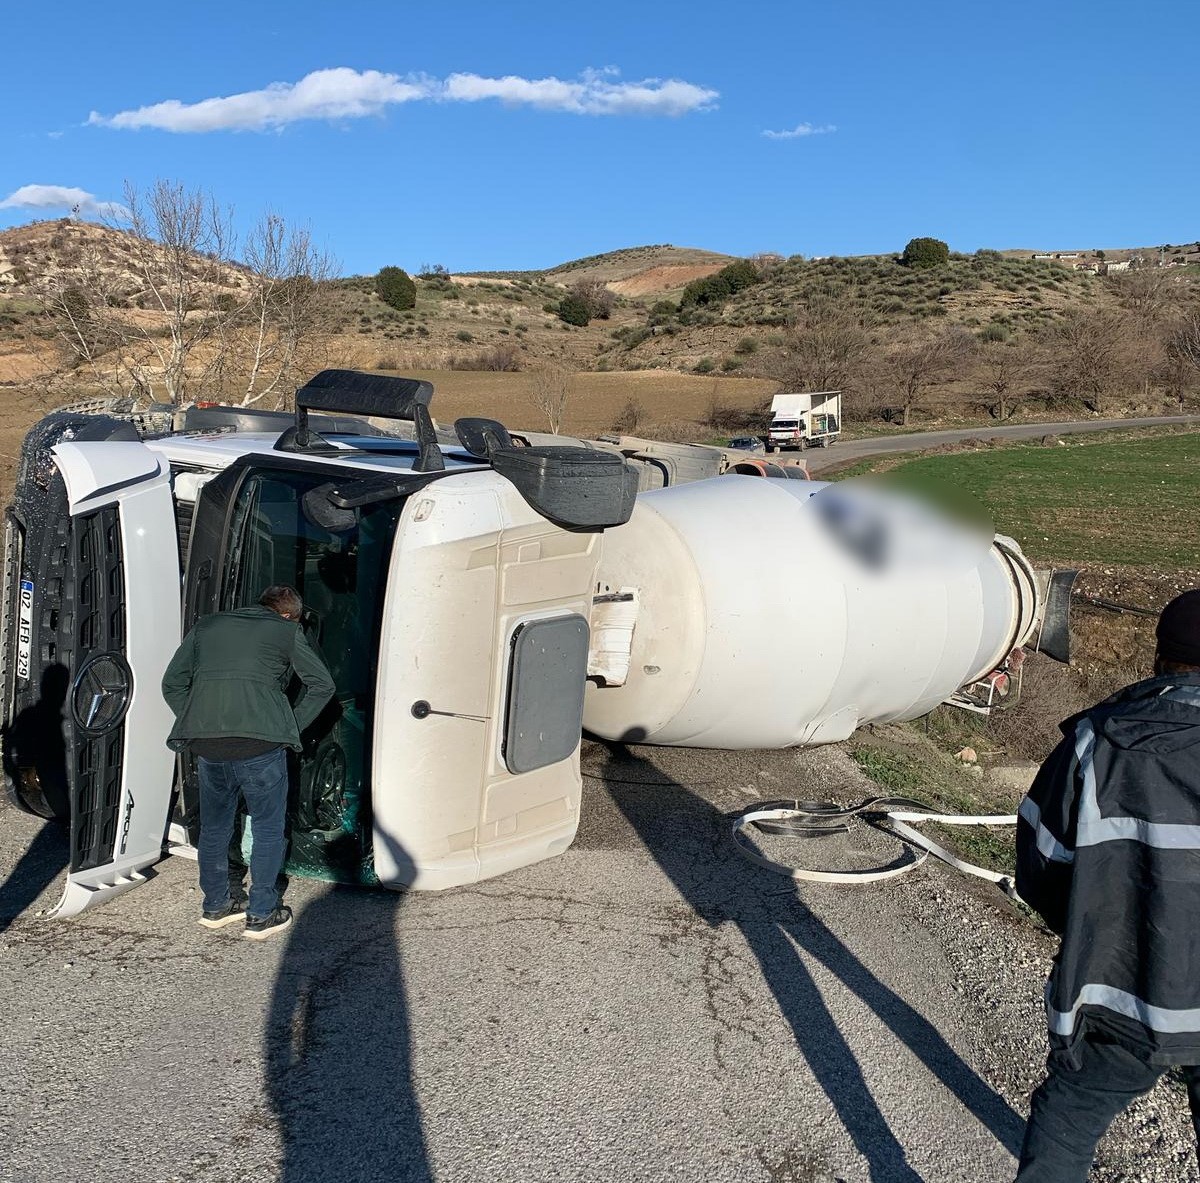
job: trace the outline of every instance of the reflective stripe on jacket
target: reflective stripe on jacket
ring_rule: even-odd
[[[163,677],[162,692],[177,719],[166,743],[175,750],[182,750],[191,739],[241,737],[276,742],[300,751],[300,732],[314,721],[334,693],[334,684],[324,664],[307,641],[299,625],[264,607],[257,606],[202,617],[184,639]],[[294,672],[303,686],[295,703],[289,701],[286,691]]]
[[[1200,675],[1174,675],[1142,681],[1062,724],[1064,738],[1040,770],[1019,810],[1017,890],[1063,939],[1047,990],[1047,1014],[1052,1045],[1070,1048],[1089,1030],[1100,1031],[1149,1061],[1166,1064],[1200,1064]]]

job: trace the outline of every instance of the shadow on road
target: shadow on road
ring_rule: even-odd
[[[396,920],[405,898],[399,893],[332,887],[296,915],[275,982],[265,1036],[267,1092],[282,1129],[283,1163],[278,1179],[283,1183],[323,1183],[331,1179],[352,1179],[359,1183],[428,1183],[432,1180],[410,1065],[410,1025],[397,944]]]
[[[920,1179],[873,1097],[853,1051],[831,1015],[799,951],[820,963],[856,995],[1011,1153],[1018,1154],[1025,1124],[1007,1102],[966,1064],[926,1018],[878,979],[779,878],[737,857],[726,845],[727,819],[711,805],[621,744],[608,744],[609,754],[603,774],[609,793],[666,874],[699,916],[712,927],[727,921],[738,926],[755,957],[804,1058],[866,1162],[874,1183],[913,1183]]]
[[[46,823],[38,832],[24,854],[0,887],[0,932],[4,931],[35,902],[42,892],[67,866],[69,855],[69,837],[67,829],[59,823],[51,821]]]
[[[0,736],[4,772],[19,803],[27,811],[43,818],[68,818],[69,808],[63,711],[69,686],[69,670],[61,664],[50,664],[43,673],[37,701],[21,710]],[[0,888],[0,933],[32,905],[45,888],[67,867],[70,856],[69,831],[57,821],[49,821],[37,834]]]
[[[41,817],[69,818],[69,803],[63,711],[68,691],[70,674],[68,668],[58,663],[48,666],[42,674],[37,701],[21,710],[3,732],[1,747],[5,772],[24,808]]]

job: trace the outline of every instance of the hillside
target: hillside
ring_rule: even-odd
[[[957,330],[962,343],[1030,345],[1041,369],[1021,375],[1022,391],[1049,388],[1061,348],[1057,334],[1073,321],[1111,317],[1122,340],[1120,365],[1101,378],[1088,377],[1116,414],[1132,406],[1158,410],[1170,391],[1163,346],[1171,315],[1200,306],[1200,275],[1192,266],[1146,267],[1109,277],[1075,269],[1067,262],[983,250],[924,271],[904,267],[896,256],[756,258],[747,283],[718,299],[680,303],[686,285],[726,268],[730,258],[715,252],[662,245],[636,247],[578,259],[549,270],[417,278],[415,308],[399,312],[379,300],[372,277],[345,277],[320,285],[320,318],[303,366],[335,365],[392,372],[426,371],[481,376],[546,368],[624,374],[628,401],[641,403],[652,422],[670,421],[677,431],[712,434],[713,402],[746,407],[762,399],[765,386],[717,397],[702,375],[754,378],[766,383],[804,380],[786,372],[797,343],[793,330],[816,307],[834,308],[868,343],[845,378],[848,414],[872,416],[894,403],[901,376],[887,364],[904,344]],[[46,378],[54,374],[56,390],[90,394],[92,379],[64,370],[65,355],[37,295],[84,257],[121,316],[158,332],[126,234],[99,225],[62,221],[34,223],[0,232],[0,383],[28,397],[48,397]],[[929,413],[978,414],[981,407],[979,361],[963,353],[952,368],[922,379],[920,398]],[[197,255],[189,323],[198,324],[248,280],[246,270]],[[613,305],[584,326],[565,323],[558,314],[560,300],[577,284],[607,286]],[[664,403],[661,386],[639,380],[635,372],[658,370],[693,376]],[[591,427],[623,404],[606,383],[603,408],[575,410]],[[206,387],[205,397],[232,397],[231,392]],[[1061,410],[1076,396],[1055,396]]]
[[[492,370],[527,369],[540,364],[556,364],[572,370],[595,370],[599,354],[611,341],[614,328],[634,329],[645,316],[644,306],[618,299],[607,320],[596,319],[584,327],[565,324],[556,313],[565,292],[563,286],[535,277],[460,277],[418,280],[416,306],[413,310],[396,311],[379,300],[370,276],[336,280],[330,285],[329,328],[334,335],[330,352],[345,364],[388,369],[457,369]]]
[[[145,277],[146,263],[164,258],[166,249],[144,242],[121,230],[96,223],[64,218],[30,223],[0,232],[0,386],[32,382],[59,366],[62,361],[39,297],[49,289],[66,283],[100,294],[106,304],[131,322],[155,325],[160,314]],[[196,255],[187,263],[193,307],[215,307],[246,288],[250,273],[245,269],[207,256]]]
[[[136,240],[125,231],[97,223],[63,218],[34,222],[0,231],[0,293],[26,293],[55,280],[65,271],[83,268],[117,298],[130,300],[135,305],[145,293],[139,270]],[[197,254],[195,258],[195,275],[204,288],[214,293],[241,287],[245,281],[245,270]]]
[[[546,278],[553,282],[569,284],[581,282],[598,282],[612,285],[633,280],[650,272],[684,269],[695,272],[693,278],[710,273],[734,261],[734,257],[701,249],[676,247],[667,244],[622,249],[579,259],[561,265],[546,273]]]
[[[1195,307],[1200,294],[1200,277],[1192,267],[1146,268],[1107,278],[1049,260],[1009,257],[993,250],[952,256],[945,265],[924,270],[907,269],[894,255],[806,260],[798,256],[761,268],[757,281],[725,299],[682,309],[661,305],[649,312],[642,326],[620,335],[602,356],[613,369],[652,367],[719,369],[723,372],[770,373],[783,345],[785,328],[814,304],[832,307],[864,327],[874,345],[957,328],[976,340],[1011,343],[1048,341],[1070,318],[1108,312],[1128,319],[1164,311],[1172,305]]]
[[[1068,265],[1080,264],[1099,258],[1117,262],[1139,260],[1170,263],[1177,266],[1187,266],[1200,264],[1200,240],[1184,243],[1163,243],[1147,246],[1086,249],[1057,247],[1052,249],[1005,249],[999,253],[1006,257],[1028,259],[1049,257]]]
[[[582,283],[602,283],[618,294],[643,295],[680,289],[692,279],[707,275],[734,261],[734,257],[702,249],[676,247],[669,244],[625,248],[572,260],[544,270],[489,272],[465,272],[454,277],[459,283],[475,280],[544,282],[564,286]]]
[[[350,277],[329,282],[326,327],[331,337],[326,354],[339,363],[374,368],[498,369],[525,368],[536,362],[559,364],[571,369],[592,370],[615,329],[636,327],[645,313],[639,299],[654,298],[725,265],[730,257],[707,251],[651,245],[574,260],[548,272],[534,271],[418,279],[418,300],[414,310],[398,312],[375,295],[372,277]],[[61,219],[32,223],[0,232],[0,385],[29,383],[58,364],[53,332],[39,305],[38,294],[74,269],[91,286],[100,285],[135,318],[147,301],[127,234],[99,224]],[[564,325],[555,309],[569,285],[608,281],[620,297],[608,318],[584,327]],[[215,301],[244,282],[243,271],[197,256],[201,303]]]

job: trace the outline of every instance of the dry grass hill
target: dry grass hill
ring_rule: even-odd
[[[469,272],[469,276],[513,279],[538,278],[565,285],[593,281],[604,283],[622,282],[661,268],[709,268],[709,273],[735,261],[735,257],[701,249],[680,247],[669,244],[660,244],[626,248],[584,257],[542,270],[495,272]]]
[[[620,354],[629,361],[653,365],[667,363],[693,367],[707,357],[731,369],[744,369],[755,351],[779,345],[779,331],[802,309],[818,299],[854,313],[877,332],[910,328],[952,326],[1005,339],[1050,328],[1068,312],[1114,305],[1113,287],[1091,273],[1074,271],[1055,263],[1002,257],[995,251],[969,256],[953,256],[945,266],[926,270],[908,270],[892,256],[834,257],[817,260],[791,258],[768,268],[761,280],[716,307],[705,307],[684,320],[648,326],[655,331],[630,335],[621,342]]]
[[[0,292],[16,292],[33,288],[83,264],[95,268],[120,295],[136,305],[146,294],[139,264],[140,243],[122,230],[98,223],[64,218],[35,222],[0,231]],[[241,287],[245,281],[245,270],[198,254],[194,264],[196,278],[215,292]]]
[[[600,431],[621,418],[674,437],[709,438],[737,427],[735,410],[758,406],[787,377],[787,363],[811,307],[835,308],[861,333],[863,349],[879,361],[901,345],[958,330],[961,339],[998,345],[1036,343],[1047,360],[1061,327],[1078,319],[1143,315],[1152,302],[1175,308],[1195,307],[1200,267],[1189,266],[1194,246],[1174,248],[1185,265],[1132,272],[1112,278],[1075,270],[1067,261],[1031,258],[1032,252],[979,251],[927,270],[909,269],[895,255],[816,259],[765,257],[754,260],[753,281],[719,300],[680,300],[688,283],[710,277],[737,261],[716,252],[665,245],[635,247],[591,256],[541,270],[446,275],[443,271],[417,279],[416,307],[398,312],[377,296],[372,277],[346,277],[323,284],[322,321],[313,363],[429,375],[436,381],[442,413],[503,411],[514,426],[545,426],[531,400],[532,372],[549,367],[579,373],[564,424],[565,430]],[[38,294],[88,257],[129,318],[151,318],[128,237],[117,230],[63,219],[0,231],[0,417],[27,422],[47,374],[60,372],[65,358]],[[189,317],[200,318],[246,280],[243,268],[196,256],[197,298]],[[611,307],[585,325],[567,324],[558,314],[563,296],[581,287],[611,292]],[[928,380],[931,385],[965,397],[975,379],[963,364]],[[1136,381],[1144,397],[1160,379],[1148,373]],[[876,388],[898,380],[875,368]],[[87,380],[78,375],[78,394],[89,394]]]

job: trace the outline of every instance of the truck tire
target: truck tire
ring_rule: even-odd
[[[71,520],[66,486],[50,452],[53,446],[64,439],[77,441],[136,440],[139,435],[131,422],[110,416],[56,411],[31,428],[23,443],[13,503],[9,510],[8,530],[18,530],[23,543],[19,570],[13,572],[9,603],[1,607],[11,623],[17,616],[16,596],[21,579],[33,582],[32,626],[28,678],[17,678],[15,650],[4,655],[6,705],[4,767],[12,800],[19,808],[42,817],[70,820],[69,778],[65,762],[69,755],[72,729],[63,706],[75,669],[77,589],[71,553]],[[13,645],[14,630],[9,629],[9,645]]]

